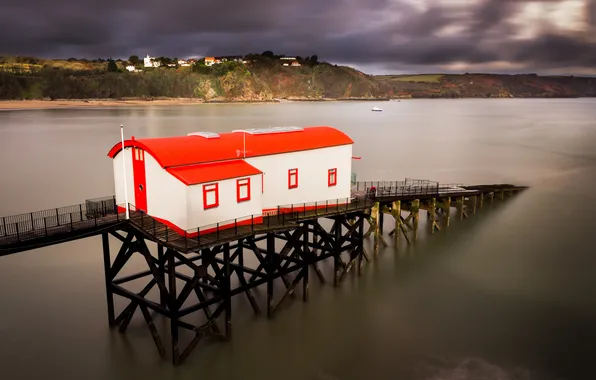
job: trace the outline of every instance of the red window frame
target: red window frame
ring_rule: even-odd
[[[237,179],[236,183],[237,191],[237,201],[238,203],[246,201],[250,201],[251,197],[251,185],[250,178],[243,178],[241,179]],[[245,197],[241,197],[241,189],[242,187],[246,187],[247,192]]]
[[[328,185],[329,187],[336,186],[337,184],[337,168],[333,168],[328,170]]]
[[[296,168],[292,169],[289,169],[288,172],[288,189],[293,189],[298,187],[298,169]],[[295,180],[293,186],[292,183],[292,177],[295,177]]]
[[[218,183],[214,183],[210,184],[207,184],[203,185],[203,203],[204,209],[209,209],[214,208],[219,206],[219,198]],[[207,204],[208,194],[212,192],[216,193],[215,194],[215,202],[212,204]]]

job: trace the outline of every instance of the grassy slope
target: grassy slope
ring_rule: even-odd
[[[378,79],[383,79],[390,82],[415,82],[432,83],[439,82],[444,75],[442,74],[421,74],[419,75],[387,75],[377,76]]]
[[[439,74],[431,75],[389,76],[376,76],[375,80],[390,96],[399,97],[444,97],[448,98],[471,97],[557,97],[596,96],[596,78],[587,78],[564,76],[508,75],[486,74],[465,74],[461,75]]]

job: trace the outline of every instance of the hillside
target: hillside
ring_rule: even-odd
[[[124,68],[131,63],[124,61],[84,60],[45,60],[33,58],[5,57],[0,59],[0,99],[6,100],[29,99],[127,99],[192,98],[204,101],[271,101],[277,99],[299,100],[409,98],[516,97],[579,97],[596,96],[596,78],[566,77],[545,77],[533,75],[505,75],[483,74],[448,75],[404,75],[370,76],[349,67],[317,62],[316,57],[298,58],[300,66],[283,65],[278,56],[250,55],[239,61],[227,61],[208,67],[202,60],[184,68],[170,62],[169,66],[138,69],[130,73]]]
[[[487,74],[444,75],[435,74],[433,75],[378,76],[374,79],[388,97],[407,98],[459,98],[486,97],[508,98],[513,97],[517,98],[534,97],[596,97],[596,78],[565,76],[538,76],[534,74],[507,75]]]

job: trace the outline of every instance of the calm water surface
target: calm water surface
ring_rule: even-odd
[[[0,214],[5,215],[80,203],[86,199],[113,194],[112,164],[106,153],[119,139],[119,125],[124,123],[126,134],[140,137],[176,135],[203,130],[221,132],[243,127],[330,125],[342,129],[355,139],[354,153],[363,159],[354,163],[359,180],[417,178],[474,184],[505,182],[530,185],[531,189],[490,210],[486,209],[471,219],[456,222],[446,231],[422,238],[415,248],[395,247],[391,240],[361,278],[348,278],[340,289],[318,284],[312,276],[310,303],[293,302],[272,321],[253,316],[243,296],[234,304],[234,336],[231,342],[200,345],[182,367],[175,368],[160,359],[142,319],[138,315],[124,337],[107,327],[100,237],[92,238],[0,258],[0,366],[3,379],[165,379],[229,379],[233,378],[288,379],[591,379],[596,345],[596,100],[420,100],[380,103],[384,113],[370,113],[371,103],[312,103],[248,105],[215,105],[106,109],[0,111]]]

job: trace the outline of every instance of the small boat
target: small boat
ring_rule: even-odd
[[[377,107],[373,107],[371,110],[371,111],[376,112],[382,112],[383,110],[381,108]]]

